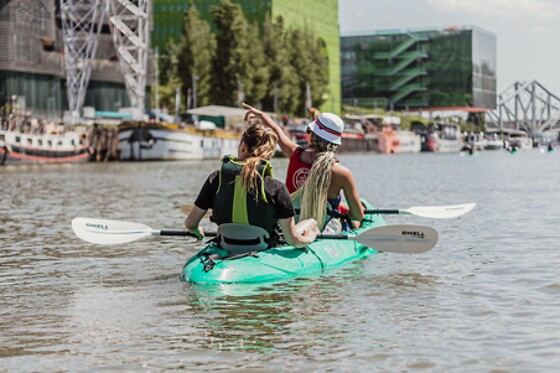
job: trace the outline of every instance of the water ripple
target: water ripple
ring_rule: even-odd
[[[194,286],[178,280],[183,263],[202,246],[186,238],[149,238],[118,246],[95,246],[77,240],[69,226],[75,216],[101,217],[142,222],[156,229],[181,227],[184,218],[178,206],[193,201],[207,174],[218,166],[216,162],[130,163],[5,167],[1,169],[3,193],[0,203],[0,371],[54,371],[353,371],[508,372],[555,371],[560,363],[558,351],[560,292],[557,222],[560,215],[558,157],[529,151],[512,157],[500,152],[486,152],[475,158],[444,154],[341,156],[341,162],[353,170],[361,194],[379,207],[388,208],[477,202],[477,209],[459,219],[437,220],[404,215],[387,217],[388,223],[414,223],[435,226],[441,235],[437,247],[422,255],[383,254],[325,274],[269,285]],[[278,178],[284,178],[286,160],[275,160]],[[208,222],[203,225],[208,231],[216,229]]]

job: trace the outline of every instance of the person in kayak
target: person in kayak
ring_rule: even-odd
[[[320,114],[316,119],[308,123],[307,130],[309,136],[307,149],[303,148],[294,143],[274,121],[265,113],[247,104],[243,103],[244,108],[248,110],[246,117],[255,116],[275,132],[278,137],[280,147],[284,155],[290,159],[287,172],[286,186],[293,199],[301,198],[301,219],[313,218],[320,223],[322,229],[327,212],[325,201],[329,203],[333,210],[347,214],[353,228],[359,228],[364,217],[364,212],[353,175],[350,170],[340,164],[335,158],[335,152],[340,144],[344,125],[342,119],[331,113]],[[347,206],[342,203],[341,190],[346,198]]]
[[[279,238],[275,230],[278,222],[287,243],[295,247],[303,247],[315,240],[318,232],[316,220],[308,219],[301,221],[296,225],[294,218],[295,212],[289,193],[284,184],[272,177],[272,168],[269,161],[274,155],[278,139],[274,131],[261,124],[253,124],[248,127],[242,135],[238,148],[238,157],[226,156],[222,159],[221,169],[210,174],[204,184],[195,202],[194,207],[185,220],[185,228],[195,234],[201,239],[204,235],[203,231],[199,224],[208,209],[212,209],[211,221],[219,225],[227,223],[249,224],[265,229],[273,240]]]

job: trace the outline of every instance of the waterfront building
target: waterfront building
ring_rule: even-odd
[[[0,116],[5,117],[6,113],[17,107],[19,113],[32,117],[53,120],[61,120],[63,111],[68,109],[65,81],[62,29],[59,0],[0,0],[0,44],[2,48],[0,55]],[[96,55],[84,105],[92,107],[99,111],[116,111],[121,107],[131,106],[126,92],[123,75],[120,70],[110,30],[105,19],[105,23],[102,27]]]
[[[474,112],[481,112],[496,108],[496,38],[495,34],[474,26],[421,30],[391,30],[341,35],[342,98],[347,104],[398,110],[460,110]]]
[[[240,4],[248,21],[262,24],[267,13],[274,21],[278,16],[282,16],[287,27],[308,27],[323,41],[328,59],[328,73],[329,79],[328,96],[319,110],[336,112],[340,112],[341,95],[340,90],[340,54],[338,14],[338,0],[232,0],[233,3]],[[184,19],[184,12],[188,7],[189,0],[153,0],[153,13],[154,27],[152,35],[152,43],[154,47],[164,48],[168,39],[179,41],[183,31]],[[193,2],[200,14],[201,18],[212,22],[211,8],[219,3],[219,0],[194,0]]]

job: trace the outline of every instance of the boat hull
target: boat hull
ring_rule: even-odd
[[[504,145],[503,140],[487,140],[484,145],[484,149],[487,150],[500,150],[504,148]]]
[[[47,134],[40,135],[1,131],[0,136],[0,165],[14,163],[64,163],[85,162],[89,160],[90,156],[87,143],[83,141],[80,134],[71,132],[59,135]]]
[[[182,129],[177,126],[169,125],[163,125],[147,126],[138,125],[119,128],[119,144],[120,160],[127,160],[147,161],[156,160],[185,160],[218,159],[227,154],[236,154],[240,136],[219,130],[200,130],[193,128],[186,128]]]
[[[204,257],[203,253],[223,255],[224,251],[213,244],[208,245],[188,260],[183,269],[182,276],[183,281],[195,283],[223,284],[230,283],[258,283],[284,281],[292,278],[320,273],[326,270],[343,266],[351,262],[365,258],[375,253],[375,249],[366,247],[353,240],[330,240],[318,239],[304,249],[298,249],[291,246],[281,246],[259,252],[254,256],[247,256],[239,259],[223,260],[213,260],[212,268],[204,267],[209,263]],[[367,215],[365,224],[361,228],[351,233],[358,234],[370,228],[385,225],[383,218],[378,215]],[[366,208],[372,208],[367,202]]]
[[[397,131],[398,136],[400,145],[400,153],[419,153],[421,150],[421,137],[417,134],[412,131]]]

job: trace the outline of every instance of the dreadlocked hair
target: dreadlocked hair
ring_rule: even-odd
[[[274,155],[278,138],[273,130],[261,124],[253,124],[246,129],[240,140],[248,146],[249,155],[245,162],[241,175],[242,184],[246,188],[248,192],[255,192],[255,197],[259,197],[257,192],[258,188],[258,181],[261,176],[258,171],[257,168],[263,160],[270,160]]]
[[[327,193],[331,182],[332,168],[335,162],[335,153],[337,149],[337,145],[322,139],[312,133],[311,146],[317,153],[309,174],[304,184],[299,191],[301,195],[301,206],[300,221],[305,219],[312,218],[316,220],[321,228],[324,223],[326,212]]]

